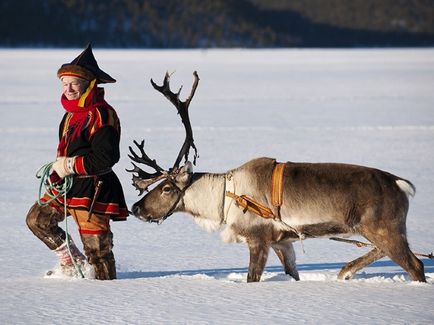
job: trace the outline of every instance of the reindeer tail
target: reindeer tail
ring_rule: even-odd
[[[404,179],[400,179],[396,180],[396,183],[401,190],[408,196],[410,196],[414,197],[416,193],[416,189],[414,185],[409,181]]]

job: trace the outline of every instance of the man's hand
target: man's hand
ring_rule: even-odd
[[[53,163],[52,168],[54,172],[56,172],[59,177],[63,179],[63,178],[67,176],[75,173],[74,169],[75,161],[75,157],[58,157],[56,161]]]
[[[49,182],[53,185],[55,186],[60,185],[62,184],[63,180],[57,173],[56,171],[52,171],[52,172],[49,176]]]

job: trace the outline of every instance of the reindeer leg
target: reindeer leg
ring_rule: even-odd
[[[405,270],[407,271],[413,281],[426,282],[426,279],[424,271],[424,265],[414,254],[409,248],[407,243],[403,243],[400,248],[400,251],[394,251],[387,255],[393,260],[393,261],[399,265]]]
[[[394,236],[391,236],[387,241],[383,241],[382,244],[386,243],[383,249],[388,257],[393,261],[402,267],[410,276],[413,281],[426,282],[424,271],[424,266],[422,262],[418,259],[410,249],[407,240],[398,234]]]
[[[406,236],[405,229],[405,215],[402,219],[401,223],[395,223],[388,226],[376,227],[369,225],[365,227],[363,235],[366,238],[382,251],[393,261],[402,267],[410,276],[413,281],[426,282],[423,263],[416,257],[410,249]]]
[[[252,241],[254,242],[248,241],[248,245],[250,252],[250,256],[249,269],[247,278],[247,282],[259,282],[266,264],[268,256],[270,245],[264,241]]]
[[[379,259],[385,256],[385,253],[378,249],[379,248],[374,248],[366,254],[346,264],[341,270],[338,275],[338,279],[343,280],[347,280],[351,279],[354,274],[361,269]]]
[[[280,260],[284,268],[285,273],[289,275],[297,281],[300,280],[296,265],[296,257],[294,249],[291,241],[284,241],[271,245]]]

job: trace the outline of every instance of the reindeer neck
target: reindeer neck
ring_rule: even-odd
[[[222,221],[222,215],[224,199],[225,174],[199,173],[194,173],[191,185],[186,189],[183,200],[183,211],[184,211],[192,215],[196,218],[204,219],[220,224]]]

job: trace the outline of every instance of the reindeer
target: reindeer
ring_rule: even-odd
[[[181,88],[176,95],[170,90],[168,73],[164,78],[163,85],[159,86],[151,79],[152,86],[166,97],[178,110],[186,131],[185,140],[172,168],[167,170],[160,167],[155,160],[149,158],[144,149],[144,140],[140,143],[133,141],[141,153],[141,157],[129,146],[134,169],[126,171],[133,172],[133,184],[141,194],[156,182],[161,181],[132,207],[132,213],[141,220],[160,223],[177,211],[190,214],[198,224],[209,230],[222,230],[222,239],[227,242],[245,242],[251,252],[247,278],[248,283],[260,281],[271,246],[282,263],[285,273],[299,280],[292,243],[297,240],[307,238],[361,235],[372,244],[372,249],[364,255],[346,264],[339,272],[338,279],[351,279],[357,271],[386,255],[405,270],[414,281],[426,282],[423,264],[410,249],[406,236],[406,217],[409,205],[408,197],[415,195],[415,186],[409,181],[381,170],[362,166],[336,163],[301,163],[293,162],[279,163],[273,158],[257,158],[225,173],[193,173],[193,165],[188,159],[190,148],[194,149],[194,165],[197,157],[188,111],[189,106],[197,87],[199,78],[195,71],[191,94],[184,102],[179,99]],[[134,162],[150,167],[154,170],[151,174],[137,166]],[[185,161],[183,166],[179,166],[183,157]]]

